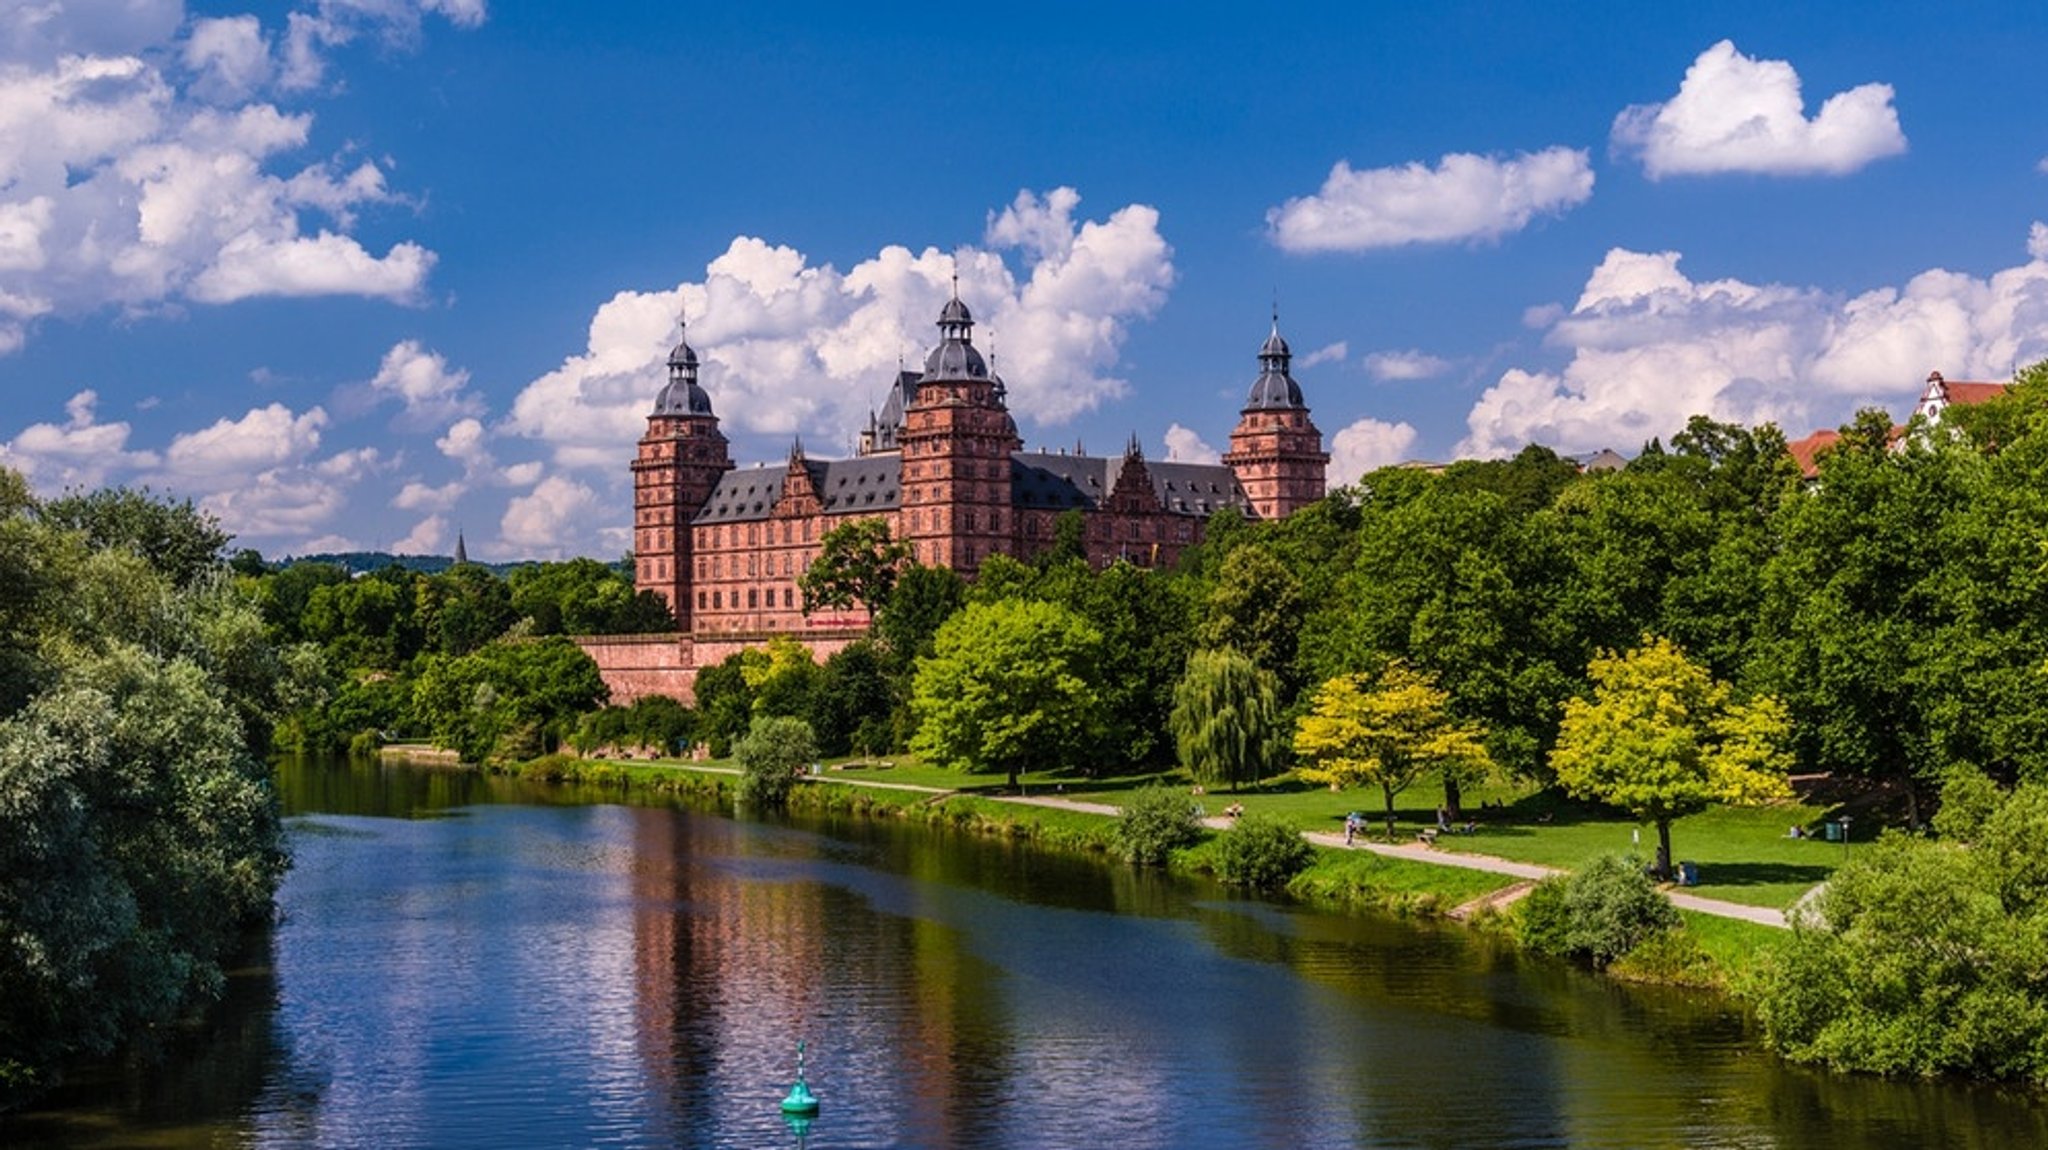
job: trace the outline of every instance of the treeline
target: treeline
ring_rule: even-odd
[[[431,739],[478,763],[494,756],[528,758],[554,748],[605,695],[595,668],[566,635],[653,632],[673,629],[673,619],[658,597],[637,593],[620,568],[590,559],[520,565],[502,577],[483,565],[466,562],[432,574],[395,564],[358,576],[339,565],[304,561],[274,570],[244,556],[235,561],[236,581],[260,614],[273,643],[316,651],[321,678],[313,695],[289,716],[278,735],[285,749],[330,752],[396,738]]]

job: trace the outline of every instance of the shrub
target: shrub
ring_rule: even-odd
[[[1569,911],[1567,907],[1567,890],[1568,876],[1557,876],[1540,881],[1516,906],[1515,936],[1523,946],[1537,953],[1567,957],[1571,952]]]
[[[1173,850],[1190,845],[1199,840],[1201,831],[1196,805],[1178,789],[1155,784],[1140,789],[1124,807],[1115,827],[1116,849],[1126,860],[1139,865],[1163,865]]]
[[[1311,864],[1315,852],[1295,828],[1265,816],[1249,814],[1240,818],[1235,826],[1221,836],[1216,854],[1217,875],[1225,882],[1263,890],[1278,889]]]
[[[1570,876],[1545,880],[1523,901],[1519,937],[1533,949],[1586,961],[1601,968],[1624,956],[1650,935],[1679,926],[1682,920],[1675,907],[1657,889],[1638,858],[1609,854],[1598,856]]]
[[[811,726],[803,720],[789,717],[756,717],[748,733],[734,743],[733,752],[741,771],[736,791],[737,801],[744,805],[779,807],[785,805],[798,773],[818,753]]]

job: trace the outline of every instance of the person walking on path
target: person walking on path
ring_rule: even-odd
[[[1352,811],[1347,814],[1345,821],[1345,843],[1347,847],[1352,846],[1361,821],[1357,811]]]

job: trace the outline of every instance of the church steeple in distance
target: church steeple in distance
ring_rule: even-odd
[[[458,566],[469,563],[464,535],[459,527],[453,562]]]

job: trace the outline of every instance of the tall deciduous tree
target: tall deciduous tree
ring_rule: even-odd
[[[1069,610],[1044,602],[1007,601],[967,606],[939,629],[932,655],[918,662],[911,705],[918,725],[911,748],[935,765],[972,773],[1004,773],[1014,788],[1019,773],[1030,766],[1059,769],[1086,766],[1097,752],[1103,725],[1099,670],[1104,648],[1100,632]]]
[[[1200,650],[1189,656],[1184,674],[1175,689],[1170,722],[1181,763],[1203,784],[1237,786],[1260,779],[1278,767],[1286,745],[1286,729],[1279,710],[1277,678],[1235,650]]]
[[[1654,823],[1659,836],[1656,872],[1667,880],[1671,873],[1670,823],[1714,803],[1753,804],[1789,798],[1789,725],[1783,705],[1767,695],[1737,702],[1729,689],[1667,639],[1647,637],[1637,649],[1596,659],[1588,669],[1594,685],[1592,697],[1569,700],[1552,764],[1560,784],[1575,795],[1615,805]]]
[[[1239,545],[1225,557],[1206,602],[1203,623],[1196,630],[1197,642],[1208,648],[1234,648],[1280,677],[1283,685],[1293,686],[1297,645],[1305,607],[1300,582],[1276,556],[1257,544]]]
[[[175,502],[149,491],[118,487],[66,495],[43,504],[44,519],[64,529],[79,532],[95,550],[123,550],[136,554],[179,586],[187,586],[224,563],[222,552],[232,537],[212,514],[198,509],[189,499]]]
[[[887,521],[878,517],[851,520],[829,529],[821,539],[819,553],[799,580],[806,614],[822,610],[861,607],[878,613],[887,607],[902,568],[912,555],[908,543],[892,539]]]
[[[1766,571],[1768,616],[1773,637],[1757,676],[1785,699],[1797,719],[1802,759],[1823,769],[1901,788],[1916,826],[1926,792],[1939,778],[1948,758],[1935,735],[1945,712],[1961,714],[1986,706],[2022,712],[2023,692],[2009,702],[1958,695],[1961,666],[2010,641],[1995,628],[1957,628],[1959,606],[1984,594],[1945,575],[1990,556],[1989,539],[1966,540],[1956,529],[1976,520],[1965,512],[1983,497],[1984,458],[1974,450],[1917,436],[1898,442],[1885,412],[1865,411],[1821,459],[1819,489],[1785,505],[1779,526],[1783,546]],[[2025,553],[2025,567],[2007,573],[2024,582],[2036,557]]]
[[[1448,709],[1448,694],[1427,675],[1396,660],[1374,675],[1341,676],[1327,681],[1314,693],[1311,709],[1296,725],[1293,748],[1303,763],[1296,768],[1299,777],[1337,789],[1370,783],[1382,789],[1389,836],[1393,835],[1396,795],[1430,770],[1443,770],[1447,779],[1469,778],[1492,767],[1477,724],[1456,720]]]

